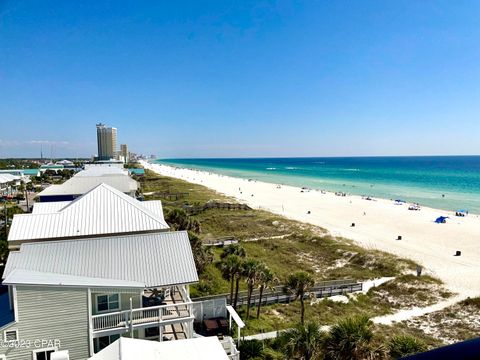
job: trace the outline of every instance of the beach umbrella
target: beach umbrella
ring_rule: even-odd
[[[450,217],[441,216],[439,217],[435,220],[435,222],[440,224],[441,223],[446,223],[446,219]]]

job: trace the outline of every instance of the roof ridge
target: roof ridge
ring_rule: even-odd
[[[157,215],[144,206],[140,205],[142,203],[141,202],[121,192],[105,183],[101,183],[100,185],[104,185],[106,189],[113,193],[115,195],[133,206],[157,222],[161,223],[162,225],[166,224],[166,222],[161,222],[163,221],[159,220]]]
[[[170,236],[176,233],[186,233],[188,237],[188,231],[184,230],[176,231],[154,230],[156,231],[137,233],[115,234],[102,235],[100,234],[92,237],[72,238],[61,239],[53,240],[43,239],[32,242],[25,242],[20,245],[20,250],[11,251],[10,254],[15,253],[20,253],[23,247],[35,246],[40,244],[63,243],[72,243],[72,241],[78,242],[83,241],[102,240],[114,238],[137,237],[135,238],[154,236],[152,235]]]
[[[105,184],[103,183],[101,183],[99,184],[82,195],[78,197],[73,200],[68,204],[64,207],[58,210],[59,213],[63,211],[71,206],[76,204],[79,200],[80,201],[90,194],[92,192],[103,185]]]

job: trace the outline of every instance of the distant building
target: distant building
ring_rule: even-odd
[[[50,163],[41,165],[39,170],[42,174],[47,171],[52,171],[56,173],[63,171],[65,167],[63,166],[65,165]]]
[[[89,173],[96,167],[89,167],[86,175],[82,172],[61,184],[57,184],[51,185],[36,195],[41,202],[71,201],[90,191],[97,186],[103,183],[108,185],[127,195],[134,197],[138,189],[138,183],[126,174],[123,173],[117,174],[105,172],[102,175],[97,172],[93,174]]]
[[[61,165],[65,168],[75,168],[75,164],[71,161],[65,159],[65,160],[58,161],[54,164],[57,165]]]
[[[125,144],[121,144],[120,147],[120,156],[123,157],[124,162],[127,163],[129,162],[129,157],[128,146]]]
[[[117,129],[113,127],[108,127],[104,124],[100,123],[96,125],[97,131],[98,160],[108,160],[114,158],[116,154],[117,144]]]

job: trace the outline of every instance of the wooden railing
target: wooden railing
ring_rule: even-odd
[[[126,310],[104,314],[94,315],[92,317],[93,331],[96,332],[117,329],[126,329],[140,327],[145,325],[165,322],[178,319],[180,321],[192,317],[192,302],[185,302],[142,308],[137,308],[130,310]]]
[[[315,284],[314,287],[309,290],[309,294],[305,297],[311,296],[312,297],[321,298],[362,291],[363,287],[363,284],[350,279],[345,280],[337,280],[320,282]],[[288,303],[294,300],[295,296],[285,290],[285,286],[280,285],[275,287],[272,291],[264,291],[262,298],[262,305],[278,303]],[[222,294],[191,299],[196,302],[220,298],[226,298],[228,303],[230,299],[230,294]],[[240,291],[238,295],[237,306],[247,305],[247,291]],[[259,289],[254,289],[250,302],[251,305],[257,305],[259,301]]]

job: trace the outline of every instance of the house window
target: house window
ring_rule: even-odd
[[[35,350],[33,353],[33,360],[50,360],[51,358],[51,354],[57,350],[54,348],[48,348],[46,349]]]
[[[153,337],[158,337],[159,335],[159,328],[157,325],[156,327],[146,328],[145,331],[145,336],[146,338]]]
[[[112,294],[110,295],[98,295],[97,298],[97,311],[100,312],[110,311],[114,310],[118,310],[120,307],[119,298],[119,294]]]
[[[120,335],[116,334],[116,335],[105,336],[97,338],[94,339],[94,352],[96,353],[103,349],[118,339],[119,339]]]
[[[4,331],[4,340],[5,342],[16,341],[18,340],[18,330],[16,329],[12,330],[8,330]]]

